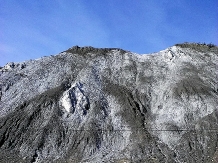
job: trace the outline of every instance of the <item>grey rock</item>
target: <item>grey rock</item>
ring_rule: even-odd
[[[57,55],[19,63],[8,64],[1,69],[0,76],[0,162],[102,162],[131,163],[149,162],[154,163],[207,162],[218,162],[218,152],[217,148],[218,138],[218,54],[218,47],[212,45],[184,43],[176,45],[159,52],[147,55],[140,55],[120,49],[112,48],[73,47]]]

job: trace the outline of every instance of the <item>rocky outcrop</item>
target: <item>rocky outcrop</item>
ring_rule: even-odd
[[[21,63],[10,63],[0,69],[0,162],[115,162],[119,163],[130,162],[176,162],[216,162],[218,157],[217,143],[218,139],[218,61],[218,48],[213,46],[185,43],[174,46],[160,52],[147,55],[140,55],[119,49],[110,48],[98,49],[91,47],[74,47],[54,56],[44,57],[37,60],[32,60]]]

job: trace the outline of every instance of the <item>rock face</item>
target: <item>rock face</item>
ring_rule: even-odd
[[[147,55],[140,55],[119,49],[98,49],[90,47],[74,47],[57,55],[19,63],[10,63],[0,69],[0,162],[90,162],[96,163],[104,162],[127,163],[134,162],[163,163],[198,162],[218,162],[218,47],[210,45],[196,44],[186,44],[176,45],[160,52]]]

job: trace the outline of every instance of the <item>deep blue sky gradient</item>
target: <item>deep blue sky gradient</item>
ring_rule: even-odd
[[[177,43],[190,42],[199,42],[212,43],[218,45],[218,0],[204,0],[200,1],[194,0],[166,0],[162,1],[158,0],[75,0],[48,0],[44,1],[28,0],[0,0],[0,67],[11,61],[18,62],[58,53],[67,49],[75,45],[82,46],[107,47],[116,47],[142,54],[156,52],[164,49]]]

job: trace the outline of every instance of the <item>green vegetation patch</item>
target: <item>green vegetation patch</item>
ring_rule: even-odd
[[[201,52],[209,52],[207,51],[213,52],[217,54],[218,54],[218,46],[215,45],[211,43],[210,44],[202,43],[190,43],[184,42],[186,43],[179,44],[175,44],[175,46],[178,46],[182,48],[188,48]]]
[[[76,46],[72,46],[74,47],[67,49],[69,50],[64,51],[66,52],[74,54],[78,54],[85,55],[88,53],[101,54],[105,54],[113,50],[119,50],[122,54],[126,52],[126,51],[123,50],[118,48],[95,48],[90,46],[82,47]]]

